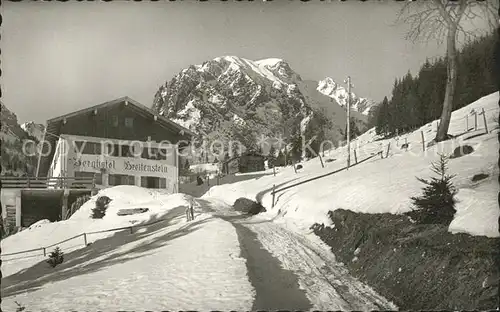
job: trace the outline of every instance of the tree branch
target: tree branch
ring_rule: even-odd
[[[477,37],[477,33],[476,29],[466,30],[460,22],[465,19],[472,22],[476,19],[485,19],[493,30],[498,24],[498,20],[496,17],[496,5],[492,1],[466,0],[451,1],[447,0],[430,0],[418,3],[412,2],[406,2],[400,9],[397,19],[398,23],[408,24],[410,28],[405,37],[415,43],[419,39],[427,40],[435,39],[441,44],[448,30],[452,30],[458,37],[459,33],[466,41]]]

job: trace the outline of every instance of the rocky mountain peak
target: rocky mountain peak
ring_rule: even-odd
[[[43,140],[43,138],[45,127],[44,125],[35,123],[34,121],[29,121],[31,122],[26,122],[20,125],[23,130],[29,135],[35,138],[39,141]]]
[[[282,135],[286,138],[305,131],[313,125],[318,131],[322,131],[331,140],[341,139],[345,126],[345,112],[337,100],[316,90],[317,82],[303,81],[300,75],[294,71],[288,62],[279,58],[270,58],[254,61],[240,57],[228,55],[214,58],[197,65],[189,65],[160,87],[156,93],[152,107],[161,114],[197,133],[201,137],[225,141],[236,140],[247,146],[253,146],[260,136],[275,137]],[[364,117],[360,115],[358,120],[362,121]]]

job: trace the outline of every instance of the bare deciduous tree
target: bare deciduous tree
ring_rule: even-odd
[[[483,0],[457,0],[453,1],[445,0],[429,0],[425,1],[409,2],[403,5],[398,17],[398,22],[407,24],[411,27],[405,38],[414,42],[420,39],[425,41],[436,40],[440,43],[446,42],[447,76],[445,95],[439,126],[435,140],[436,142],[445,141],[448,137],[448,130],[451,118],[453,98],[455,93],[457,78],[457,42],[459,38],[467,41],[477,36],[478,32],[474,29],[470,30],[463,26],[466,23],[481,20],[487,22],[488,26],[492,29],[498,25],[497,14],[497,1]]]

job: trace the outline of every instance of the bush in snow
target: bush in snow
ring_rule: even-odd
[[[63,263],[64,259],[63,253],[60,249],[59,247],[56,247],[54,251],[49,254],[49,258],[47,261],[48,264],[53,268],[62,263]]]
[[[17,233],[17,231],[16,227],[12,224],[11,224],[7,218],[4,218],[0,224],[1,226],[0,232],[1,236],[1,239],[3,239],[7,237],[16,233]]]
[[[26,308],[21,304],[16,301],[15,302],[17,306],[16,311],[17,312],[21,312],[25,310]]]
[[[64,219],[68,219],[85,203],[89,200],[90,200],[90,195],[84,195],[77,198],[76,198],[75,202],[73,202]]]
[[[246,198],[238,198],[233,205],[235,211],[237,211],[253,215],[266,211],[266,209],[259,203]]]
[[[441,155],[438,162],[432,164],[432,171],[440,176],[437,178],[434,177],[429,180],[418,178],[417,179],[426,185],[423,189],[423,193],[422,196],[411,198],[416,209],[406,214],[418,223],[425,224],[443,224],[447,225],[451,222],[456,211],[455,208],[456,201],[455,196],[457,192],[451,181],[454,175],[447,175],[447,167],[448,157]]]
[[[104,196],[100,196],[96,201],[96,207],[92,209],[92,213],[91,217],[94,219],[100,219],[104,217],[109,204],[111,201],[110,197]]]

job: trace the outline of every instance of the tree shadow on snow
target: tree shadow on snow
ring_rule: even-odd
[[[73,277],[96,272],[107,267],[149,255],[152,250],[166,246],[170,241],[196,231],[203,224],[212,220],[210,218],[192,221],[183,225],[178,229],[162,234],[157,233],[169,225],[176,219],[184,217],[185,206],[180,206],[171,210],[163,217],[164,221],[145,227],[140,231],[136,228],[131,235],[130,230],[116,232],[113,236],[95,241],[89,246],[64,254],[65,262],[52,269],[44,260],[31,267],[4,278],[2,278],[1,293],[3,298],[26,292],[36,291],[46,284],[68,279]],[[116,249],[139,240],[144,240],[136,246],[122,252],[114,252]],[[146,239],[156,233],[157,237]]]
[[[211,213],[215,216],[229,222],[240,221],[252,218],[255,215],[251,215],[238,212],[235,211],[233,205],[227,212],[231,214],[227,214],[215,208],[219,204],[207,200],[199,198],[195,200],[201,204],[202,211]],[[262,199],[265,194],[271,192],[273,188],[271,187],[259,192],[256,196],[256,201],[260,203],[262,202]],[[300,178],[295,178],[279,184],[274,186],[277,188],[281,187]],[[256,221],[250,223],[260,223],[269,222],[273,221],[276,217],[268,220]],[[242,221],[238,223],[243,223]]]

